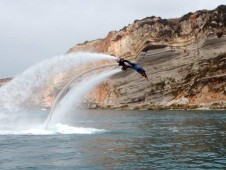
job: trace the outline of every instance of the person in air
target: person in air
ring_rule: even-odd
[[[145,77],[145,79],[149,81],[149,80],[144,69],[139,65],[131,62],[122,58],[118,58],[120,59],[116,61],[120,64],[118,65],[123,67],[120,69],[124,70],[128,70],[126,69],[131,68],[135,70],[139,73],[144,77]]]
[[[128,62],[130,61],[126,60],[122,59],[124,58],[118,58],[120,59],[116,61],[120,64],[118,65],[123,67],[120,69],[125,70],[129,69],[127,68],[133,68],[131,66],[126,64],[125,62],[129,63]]]

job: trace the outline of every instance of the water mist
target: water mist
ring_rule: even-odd
[[[21,74],[17,76],[11,81],[5,85],[0,88],[0,131],[6,128],[5,132],[21,129],[25,130],[29,127],[39,126],[44,120],[47,115],[47,113],[44,118],[40,116],[40,112],[37,113],[36,110],[41,108],[36,107],[42,99],[45,88],[46,89],[53,84],[56,78],[59,74],[63,75],[72,70],[77,68],[103,60],[108,61],[114,60],[117,58],[115,57],[103,54],[93,53],[72,53],[65,55],[57,56],[53,58],[45,60],[44,61],[33,66],[28,69]]]
[[[61,122],[63,120],[64,116],[68,116],[70,114],[76,113],[76,110],[78,110],[78,108],[82,103],[86,94],[88,94],[93,88],[99,84],[104,80],[109,77],[115,74],[120,72],[120,69],[115,69],[117,70],[112,70],[105,72],[101,73],[98,75],[94,77],[88,77],[74,86],[64,97],[59,103],[57,103],[56,107],[53,111],[53,113],[50,113],[49,117],[47,118],[45,127],[48,128],[48,126],[50,123],[50,121],[54,124]]]

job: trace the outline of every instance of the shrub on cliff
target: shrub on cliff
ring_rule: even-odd
[[[217,10],[223,13],[226,13],[226,5],[221,5],[217,7]]]
[[[188,13],[184,15],[180,18],[180,22],[185,21],[183,20],[188,20],[193,13],[191,12]]]

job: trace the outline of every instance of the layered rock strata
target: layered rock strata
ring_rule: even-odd
[[[188,52],[183,50],[173,50],[167,49],[148,51],[137,59],[138,64],[142,65],[146,70],[150,80],[149,82],[147,81],[132,70],[120,73],[98,87],[91,95],[92,101],[102,107],[124,108],[137,109],[177,108],[192,108],[205,107],[209,108],[213,104],[219,106],[218,108],[224,108],[226,99],[226,85],[225,81],[226,65],[226,53],[225,49],[226,45],[226,37],[221,39],[209,38],[205,41],[215,41],[211,48],[205,44],[199,49],[200,58],[196,56],[197,51],[196,50]],[[186,98],[187,102],[176,102],[182,98]]]
[[[137,20],[120,30],[110,32],[106,38],[92,41],[87,41],[72,48],[67,52],[90,51],[104,53],[119,56],[134,61],[143,66],[149,77],[150,81],[147,81],[136,72],[132,70],[123,71],[100,85],[88,95],[88,99],[90,106],[105,108],[138,109],[162,109],[179,108],[183,109],[206,108],[212,108],[217,109],[226,108],[226,25],[226,6],[222,5],[213,10],[205,10],[189,13],[180,18],[174,19],[164,19],[154,16],[145,18],[141,20]]]

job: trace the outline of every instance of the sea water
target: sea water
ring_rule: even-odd
[[[8,133],[0,130],[0,169],[6,170],[31,169],[49,170],[86,169],[144,169],[226,169],[226,115],[224,111],[127,111],[105,110],[76,111],[68,119],[52,128],[47,130],[29,129],[26,131],[16,131]],[[40,111],[40,115],[44,119],[48,111]]]

